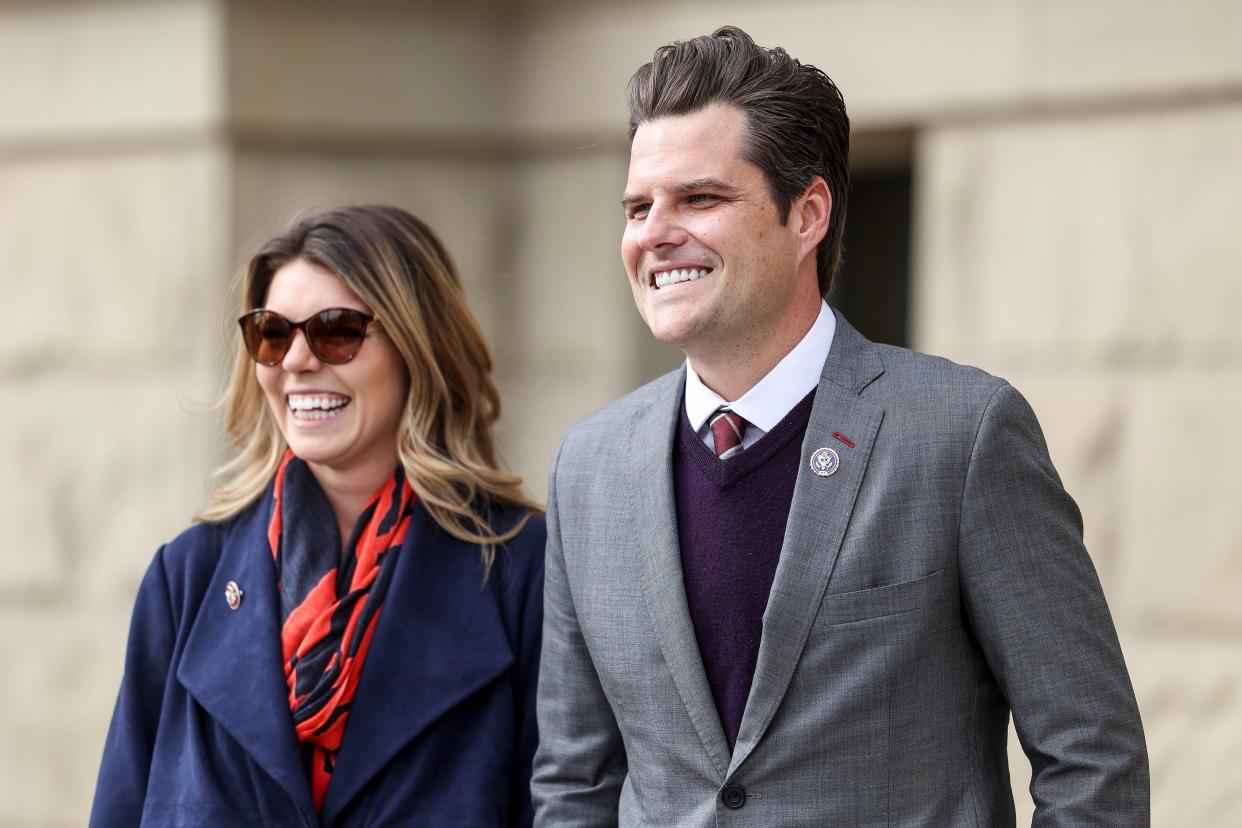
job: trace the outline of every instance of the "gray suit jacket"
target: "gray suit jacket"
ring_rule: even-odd
[[[702,666],[683,588],[671,468],[672,446],[683,399],[684,371],[669,373],[574,426],[557,452],[550,479],[544,634],[538,706],[541,739],[532,782],[537,826],[1011,826],[1015,820],[1006,756],[1009,714],[1032,764],[1036,826],[1149,825],[1148,765],[1139,713],[1101,587],[1082,541],[1081,517],[1054,470],[1034,414],[1021,396],[1003,380],[947,361],[869,342],[838,316],[835,339],[818,387],[802,453],[829,446],[841,456],[837,472],[819,477],[804,463],[795,486],[784,542],[764,618],[758,662],[735,749],[730,754]]]

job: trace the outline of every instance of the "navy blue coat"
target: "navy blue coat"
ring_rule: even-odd
[[[279,648],[278,596],[266,533],[271,494],[227,524],[195,526],[159,550],[139,590],[130,633],[123,682],[105,747],[90,826],[323,826],[329,828],[396,826],[502,826],[530,824],[529,776],[537,737],[534,708],[541,625],[545,528],[542,518],[533,518],[520,535],[497,553],[496,565],[484,586],[479,550],[444,533],[420,507],[416,509],[365,664],[334,773],[320,814],[316,814],[293,728]],[[240,607],[231,611],[224,596],[229,580],[244,590]],[[496,525],[512,525],[516,514],[502,514]]]

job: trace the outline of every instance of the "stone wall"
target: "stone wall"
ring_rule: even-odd
[[[1242,437],[1234,425],[1242,413],[1242,332],[1236,321],[1242,298],[1236,238],[1242,203],[1242,106],[1224,104],[1068,118],[1053,117],[929,129],[920,148],[921,269],[918,275],[919,345],[1006,376],[1026,393],[1043,422],[1054,460],[1085,514],[1087,540],[1110,600],[1147,727],[1158,824],[1223,826],[1240,820],[1238,750],[1242,748],[1242,605],[1231,597],[1242,584],[1242,529],[1235,504],[1242,489]]]
[[[541,497],[550,453],[568,424],[679,360],[649,337],[634,311],[617,251],[626,160],[622,94],[627,75],[661,43],[733,23],[826,69],[846,93],[859,147],[884,130],[913,132],[915,192],[914,344],[1010,378],[1033,402],[1066,485],[1083,506],[1089,547],[1105,583],[1144,715],[1152,757],[1155,824],[1220,827],[1242,823],[1242,604],[1242,529],[1231,505],[1241,495],[1242,441],[1234,424],[1242,413],[1242,273],[1233,244],[1242,191],[1242,6],[1231,0],[945,0],[815,0],[576,3],[561,1],[351,4],[209,0],[7,3],[0,11],[0,292],[8,324],[0,326],[0,451],[0,641],[12,655],[0,702],[0,826],[82,825],[118,680],[132,595],[155,548],[178,532],[205,497],[207,474],[224,453],[215,411],[234,308],[228,289],[246,254],[299,211],[333,201],[392,201],[416,211],[440,231],[462,267],[469,298],[491,339],[505,396],[504,453]],[[1015,745],[1013,767],[1021,814],[1030,814],[1023,758]]]

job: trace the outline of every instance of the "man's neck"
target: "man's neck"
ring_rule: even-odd
[[[816,297],[815,302],[800,306],[797,311],[788,321],[773,328],[759,331],[746,342],[736,342],[720,347],[685,353],[695,371],[706,386],[725,400],[731,402],[740,398],[763,379],[806,335],[817,319],[820,308],[820,298]]]

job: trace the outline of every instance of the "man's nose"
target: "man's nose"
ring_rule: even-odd
[[[644,249],[653,250],[666,245],[681,245],[687,240],[687,234],[675,211],[661,204],[653,204],[649,209],[642,225],[639,241]]]

